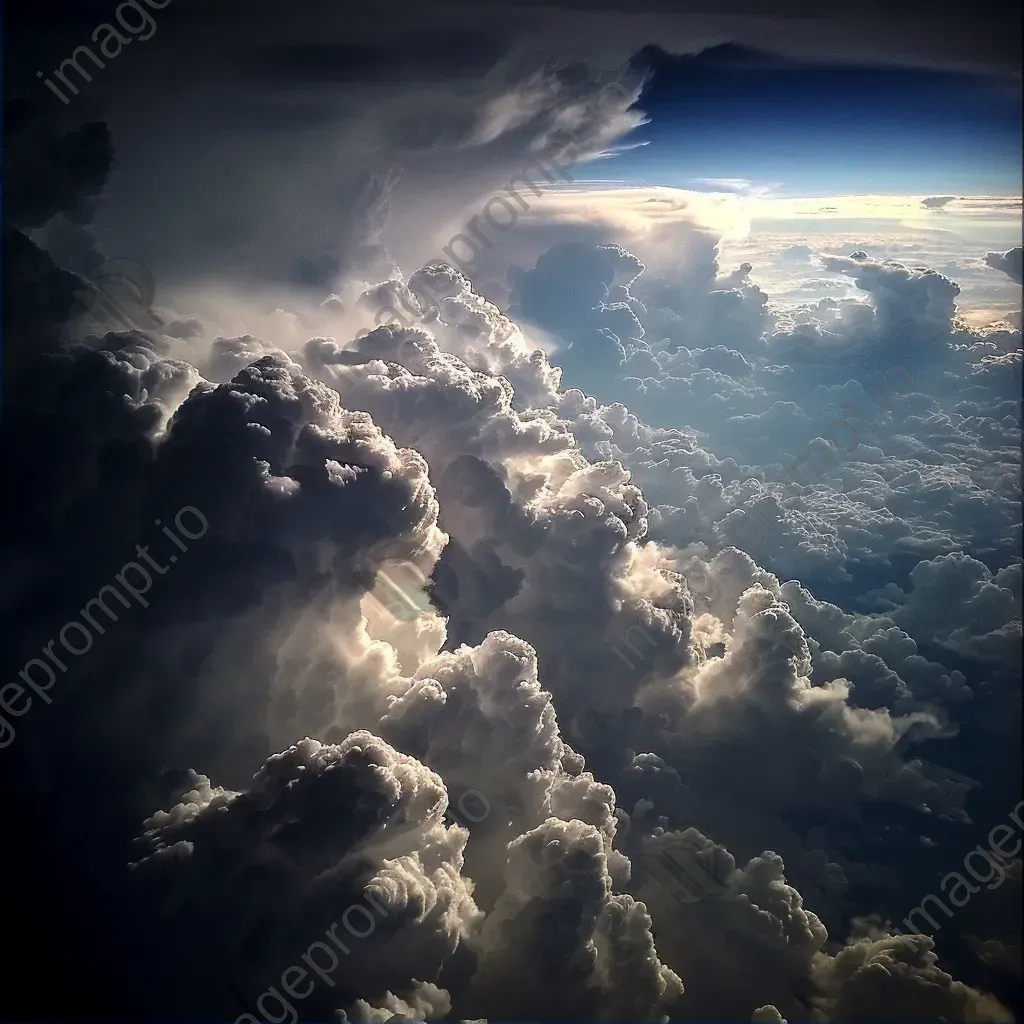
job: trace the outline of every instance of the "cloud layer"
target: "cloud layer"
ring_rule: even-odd
[[[76,660],[6,749],[22,778],[14,829],[31,844],[66,843],[68,873],[47,892],[52,906],[79,890],[102,935],[81,957],[101,978],[94,1000],[105,1016],[381,1020],[396,1012],[442,1019],[1008,1020],[1019,986],[994,950],[1021,941],[1008,930],[954,944],[892,929],[943,873],[941,854],[971,848],[976,816],[1018,796],[997,755],[1010,755],[1021,673],[1020,332],[1009,324],[972,328],[958,315],[958,283],[937,270],[854,252],[791,254],[857,292],[781,309],[755,281],[751,263],[724,268],[714,219],[665,207],[639,229],[626,216],[581,226],[577,197],[553,197],[550,244],[509,271],[504,297],[449,264],[403,272],[381,240],[398,179],[373,173],[342,184],[345,231],[318,236],[311,206],[280,245],[259,250],[294,287],[269,314],[220,281],[157,308],[159,327],[106,332],[74,305],[105,253],[88,225],[111,163],[107,131],[97,124],[45,139],[64,171],[18,185],[4,239],[10,346],[7,469],[18,496],[3,513],[8,681],[120,565],[186,503],[210,522],[200,557],[180,560],[147,607]],[[509,146],[465,192],[484,196],[509,170],[508,152],[544,137],[567,108],[595,153],[637,121],[635,112],[594,110],[591,78],[548,68],[463,109],[442,97],[445,139],[402,136],[441,175],[456,150]],[[672,903],[655,866],[681,847],[716,888],[704,899]],[[374,927],[323,943],[357,905]],[[999,763],[972,775],[961,729]],[[299,962],[314,985],[300,1000],[283,982]],[[1020,248],[988,260],[998,270],[1019,276]],[[29,800],[45,808],[51,838],[33,832]],[[486,814],[466,814],[466,793],[483,794]],[[409,319],[380,318],[400,302]]]

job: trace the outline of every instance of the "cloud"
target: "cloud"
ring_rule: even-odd
[[[855,923],[900,903],[927,844],[972,830],[970,794],[1001,795],[995,772],[952,745],[964,720],[998,751],[1006,738],[985,719],[1011,703],[1020,628],[1019,331],[970,329],[958,319],[959,284],[938,270],[866,254],[821,257],[826,268],[864,293],[775,309],[749,263],[724,261],[721,234],[745,216],[734,202],[665,191],[569,189],[537,207],[552,241],[511,275],[504,309],[469,272],[395,260],[387,230],[414,224],[387,169],[339,177],[286,225],[281,213],[310,183],[294,180],[263,223],[281,242],[227,241],[189,274],[205,287],[162,294],[158,326],[104,334],[67,321],[80,277],[43,251],[47,240],[68,263],[92,250],[52,217],[76,224],[107,168],[105,133],[91,130],[87,167],[23,200],[25,233],[12,227],[5,270],[17,359],[10,377],[8,473],[19,497],[4,513],[6,663],[14,680],[28,655],[184,503],[201,509],[210,525],[201,556],[181,563],[152,604],[75,665],[44,715],[26,718],[9,753],[68,856],[63,886],[85,903],[97,933],[81,961],[111,983],[98,998],[107,1016],[236,1016],[308,953],[360,901],[374,929],[328,950],[332,964],[302,1003],[302,1015],[375,1021],[393,1013],[480,1017],[826,1019],[910,1016],[921,1000],[935,1018],[1005,1020],[1001,997],[941,970],[930,940]],[[446,214],[506,175],[514,147],[543,138],[569,110],[597,152],[637,120],[620,104],[608,130],[583,68],[494,77],[475,98],[440,87],[419,108],[378,93],[364,113],[396,149],[423,154],[420,199],[454,168],[481,166]],[[683,843],[720,874],[721,896],[674,909],[657,888],[650,858]],[[226,252],[251,252],[253,279],[277,281],[262,302],[218,276]],[[819,436],[831,459],[808,483],[786,468]],[[11,833],[46,848],[45,832],[18,808]],[[488,813],[448,822],[469,790],[484,796]],[[434,105],[447,116],[420,136],[409,119]],[[838,421],[856,424],[857,445],[831,442]],[[269,80],[302,57],[286,50],[265,71]],[[169,234],[165,265],[180,266],[181,235]],[[485,65],[483,36],[459,75]],[[331,77],[329,48],[308,74]]]
[[[924,936],[886,936],[865,928],[866,933],[852,938],[834,958],[822,959],[816,976],[825,993],[821,1001],[822,1009],[840,1019],[871,1016],[880,1012],[899,1017],[925,1009],[928,1014],[954,1018],[980,1017],[992,1020],[1010,1020],[1008,1012],[990,997],[952,978],[937,966],[931,938]]]
[[[77,224],[88,223],[91,219],[96,198],[102,193],[113,164],[113,150],[108,125],[94,120],[62,133],[55,128],[42,102],[17,97],[5,101],[5,121],[9,127],[8,150],[17,165],[6,187],[5,224],[21,229],[39,227],[59,213],[67,213]]]
[[[824,270],[838,272],[851,276],[859,288],[869,293],[874,300],[874,308],[879,330],[887,332],[890,337],[909,329],[926,338],[937,329],[947,329],[954,310],[954,301],[960,290],[955,283],[933,271],[922,268],[908,268],[894,261],[881,263],[865,258],[822,257]]]
[[[147,820],[143,840],[148,852],[135,865],[144,892],[150,893],[155,914],[218,938],[228,968],[232,960],[245,960],[250,998],[308,951],[307,971],[321,969],[302,1007],[303,1014],[323,1017],[366,996],[376,999],[416,988],[419,978],[436,975],[444,961],[468,957],[467,941],[480,928],[481,915],[472,898],[472,884],[460,876],[467,831],[442,819],[448,801],[440,777],[367,732],[356,732],[336,746],[305,739],[267,760],[245,792],[228,792],[191,772],[181,802]],[[181,1003],[192,1013],[218,995],[214,992],[186,994]],[[311,946],[328,933],[332,943],[314,951]]]
[[[1002,253],[994,252],[986,253],[985,264],[993,269],[1002,271],[1014,281],[1020,284],[1022,279],[1022,273],[1021,269],[1022,263],[1022,248],[1018,246]]]

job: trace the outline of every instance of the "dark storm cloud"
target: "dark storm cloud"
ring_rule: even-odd
[[[102,112],[110,119],[122,166],[106,196],[97,227],[103,250],[139,259],[167,286],[194,277],[217,276],[293,282],[320,278],[350,243],[344,194],[363,170],[383,174],[401,164],[406,174],[393,205],[392,253],[406,269],[436,255],[425,238],[479,195],[508,181],[530,151],[531,134],[516,129],[538,98],[525,84],[540,67],[584,61],[593,72],[620,67],[655,37],[665,48],[685,53],[722,36],[761,46],[775,38],[778,48],[840,53],[862,28],[876,49],[898,38],[894,28],[910,18],[886,6],[852,12],[838,5],[773,10],[767,31],[761,4],[742,4],[692,16],[656,3],[622,15],[606,6],[456,4],[444,7],[397,2],[343,10],[326,0],[308,0],[286,16],[269,0],[208,4],[179,0],[160,11],[159,30],[144,46],[128,46],[64,109],[35,76],[55,68],[111,11],[101,2],[40,18],[34,5],[16,2],[9,13],[20,40],[8,74],[10,93],[39,96],[70,122]],[[982,59],[980,35],[1005,43],[1007,32],[993,32],[994,10],[974,10],[968,24],[935,18],[893,44],[893,57],[945,61],[960,48],[961,59]],[[505,128],[478,149],[478,159],[468,164],[450,150],[483,133],[489,138],[501,123]],[[178,159],[160,160],[165,139],[174,136]],[[297,266],[313,259],[318,270]],[[271,236],[277,256],[267,255]]]
[[[42,97],[10,99],[4,106],[5,148],[7,154],[4,217],[8,225],[22,229],[39,227],[59,213],[64,213],[76,223],[87,223],[91,219],[94,201],[104,189],[114,162],[113,150],[108,126],[101,122],[89,122],[71,130],[62,131],[53,124]]]

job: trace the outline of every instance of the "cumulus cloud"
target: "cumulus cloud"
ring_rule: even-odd
[[[989,996],[955,980],[938,966],[931,939],[925,936],[882,936],[865,925],[863,934],[855,935],[834,958],[823,958],[816,966],[817,978],[824,991],[821,1007],[836,1019],[865,1019],[900,1018],[921,1014],[949,1019],[1011,1021],[1012,1015]]]
[[[158,328],[101,334],[66,329],[78,276],[47,255],[68,233],[27,237],[59,215],[80,224],[108,169],[104,132],[51,139],[83,166],[33,195],[26,180],[10,244],[17,360],[8,412],[17,443],[4,452],[20,500],[3,514],[10,677],[183,505],[203,510],[209,533],[164,572],[151,604],[112,626],[19,726],[13,751],[40,793],[47,775],[63,785],[46,803],[58,835],[76,840],[69,880],[124,925],[124,993],[106,994],[107,1015],[223,1016],[287,1005],[284,978],[292,964],[316,976],[301,1015],[367,1021],[417,1015],[463,1019],[896,1019],[1008,1020],[999,997],[942,969],[930,938],[893,934],[879,922],[915,853],[906,839],[969,833],[976,782],[938,754],[970,707],[1007,692],[1020,665],[1019,332],[971,330],[958,319],[958,284],[941,272],[855,253],[821,262],[865,294],[779,312],[746,263],[722,266],[721,231],[677,196],[617,196],[598,238],[576,232],[587,199],[565,195],[553,219],[571,230],[510,275],[506,305],[460,268],[436,262],[405,275],[384,239],[398,202],[398,178],[382,171],[349,180],[327,201],[340,219],[313,229],[314,203],[259,270],[295,283],[295,305],[251,310],[221,282],[200,296],[205,307],[223,294],[230,331],[176,293]],[[440,175],[457,153],[547,139],[568,120],[596,155],[639,118],[624,99],[602,110],[582,69],[548,69],[510,83],[493,80],[479,106],[431,97],[450,117],[417,136],[406,118],[381,122]],[[654,865],[682,845],[717,882],[714,897],[673,907]],[[809,481],[788,469],[818,439],[830,462]],[[474,189],[505,175],[508,154],[496,154]],[[858,443],[839,445],[833,423],[852,423]],[[1009,928],[975,938],[1012,947]]]
[[[1002,271],[1019,285],[1022,280],[1022,247],[1018,246],[1003,252],[989,252],[985,258],[986,265],[993,269]]]
[[[365,997],[393,1000],[392,992],[415,990],[418,978],[436,977],[444,964],[455,970],[482,918],[472,898],[472,884],[460,876],[467,831],[442,819],[448,799],[439,776],[369,733],[356,732],[337,746],[306,739],[267,760],[245,792],[228,792],[193,772],[179,804],[148,819],[143,839],[146,853],[134,866],[158,913],[219,939],[226,959],[221,969],[243,960],[249,982],[273,981],[306,951],[305,972],[319,974],[302,1003],[303,1016],[325,1017]],[[185,1013],[209,1013],[209,993],[181,994]]]

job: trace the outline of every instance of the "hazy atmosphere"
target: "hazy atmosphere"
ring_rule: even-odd
[[[0,738],[4,895],[0,1019],[229,1022],[540,1021],[1018,1021],[1022,1013],[1021,575],[1021,12],[992,0],[953,6],[822,0],[564,0],[342,3],[337,0],[12,0],[4,9],[2,519]]]

